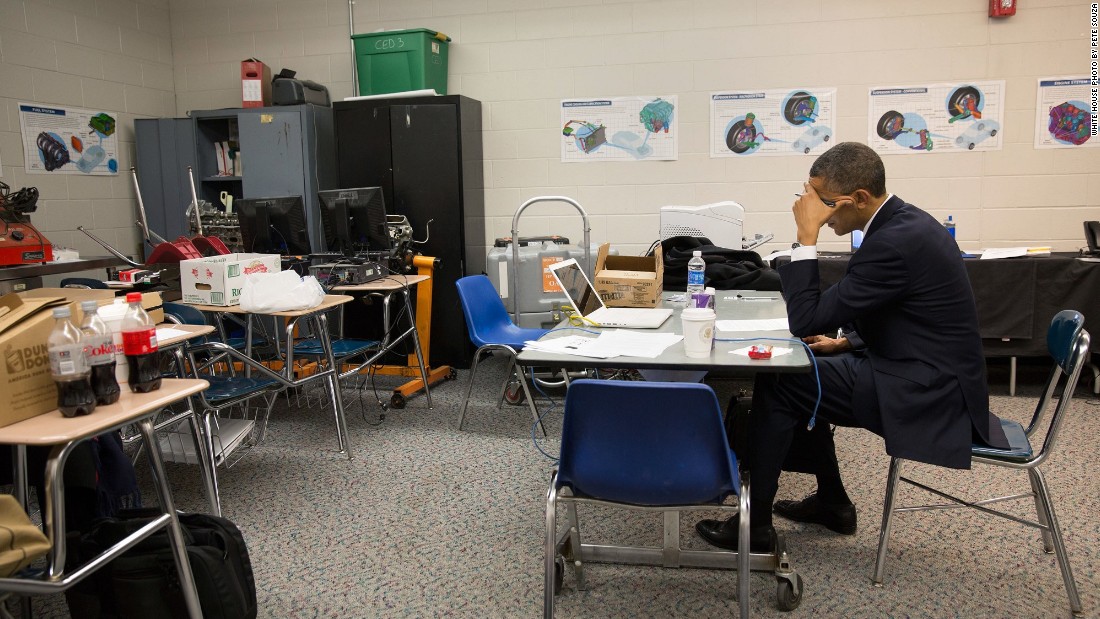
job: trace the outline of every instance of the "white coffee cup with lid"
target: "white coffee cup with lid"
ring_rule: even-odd
[[[684,350],[686,356],[696,358],[709,357],[712,349],[714,335],[715,317],[715,311],[710,308],[685,308],[681,313],[682,327],[684,339]]]

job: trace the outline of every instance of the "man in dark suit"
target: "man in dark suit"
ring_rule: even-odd
[[[842,484],[829,425],[863,427],[883,437],[889,455],[947,467],[969,468],[972,441],[1008,446],[998,419],[989,412],[984,360],[972,290],[955,240],[932,216],[886,191],[884,166],[878,155],[866,145],[850,142],[834,145],[813,163],[805,191],[793,205],[798,241],[790,263],[779,269],[792,334],[805,339],[815,354],[820,377],[820,404],[815,374],[760,375],[755,384],[750,424],[752,450],[747,459],[751,475],[751,546],[764,551],[773,543],[772,509],[782,467],[817,474],[819,490],[802,501],[780,501],[774,505],[776,513],[797,521],[820,523],[840,533],[854,534],[857,514]],[[816,247],[821,228],[827,225],[839,236],[863,230],[864,242],[851,259],[843,280],[820,292]],[[736,549],[738,515],[727,521],[703,520],[695,526],[702,537],[715,546]],[[818,334],[835,331],[844,326],[844,336],[832,339]],[[795,436],[798,453],[787,454]]]

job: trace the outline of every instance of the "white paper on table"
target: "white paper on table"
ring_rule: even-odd
[[[786,355],[792,352],[792,348],[773,346],[771,350],[772,358]],[[730,351],[730,354],[734,354],[748,357],[748,354],[752,347],[752,346],[742,348]]]
[[[545,340],[525,342],[524,349],[559,354],[581,356],[596,358],[609,358],[617,355],[591,349],[597,338],[575,335]]]
[[[173,338],[189,336],[190,332],[183,330],[170,327],[158,327],[156,330],[156,336],[158,341],[165,340]]]
[[[589,350],[594,350],[610,353],[610,356],[627,356],[649,358],[655,358],[661,354],[669,347],[683,340],[683,335],[664,333],[647,333],[628,330],[615,330],[611,331],[603,331]]]
[[[1027,247],[1011,247],[1009,248],[996,248],[984,249],[981,256],[980,260],[993,259],[1000,259],[1005,258],[1022,257],[1027,255]]]
[[[720,320],[716,321],[715,326],[719,331],[736,332],[769,331],[789,331],[789,325],[786,317],[781,318],[761,319],[725,320]]]

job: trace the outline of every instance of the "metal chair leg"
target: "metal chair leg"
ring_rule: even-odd
[[[188,421],[192,430],[192,438],[196,446],[197,456],[200,460],[200,471],[212,514],[216,516],[222,516],[219,493],[217,484],[215,463],[212,455],[208,450],[210,446],[206,439],[206,433],[201,416],[192,405],[192,411]]]
[[[1070,564],[1060,528],[1043,474],[1038,468],[1030,468],[1028,472],[1033,484],[1036,488],[1045,512],[1046,520],[1049,524],[1052,539],[1069,600],[1071,611],[1076,615],[1081,615],[1083,611],[1082,605]]]
[[[884,502],[882,522],[880,529],[878,550],[872,580],[877,587],[882,585],[886,555],[893,522],[894,509],[901,467],[901,458],[891,458]]]
[[[515,358],[511,356],[509,358],[509,364],[506,373],[507,377],[503,383],[497,399],[497,411],[501,410],[506,392],[512,376],[517,380],[521,380],[516,371]]]
[[[1050,532],[1050,524],[1046,516],[1046,514],[1040,494],[1040,490],[1035,477],[1029,473],[1028,477],[1031,485],[1034,500],[1039,523],[1048,528],[1040,530],[1044,553],[1053,554],[1054,550],[1052,536]]]
[[[571,501],[567,503],[567,520],[569,529],[568,533],[570,540],[570,544],[572,551],[573,564],[575,575],[577,582],[577,591],[583,591],[587,589],[584,571],[582,541],[579,523],[579,519],[575,502]]]
[[[519,374],[520,384],[527,399],[532,416],[532,421],[538,424],[542,432],[544,439],[547,435],[546,429],[541,419],[527,380],[526,373],[522,371],[521,367],[517,365],[517,373]]]
[[[472,390],[480,357],[484,349],[479,348],[475,353],[471,367],[466,397],[465,397],[461,411],[458,426],[458,430],[462,430],[466,413]]]
[[[750,492],[748,472],[742,472],[739,499],[739,528],[737,584],[740,619],[748,619],[750,614],[749,605],[750,594],[751,554],[750,537],[751,533],[750,522]]]
[[[557,492],[555,487],[556,473],[551,480],[547,496],[545,518],[544,561],[544,619],[552,619],[554,612],[556,558],[557,554],[556,543],[556,506]]]

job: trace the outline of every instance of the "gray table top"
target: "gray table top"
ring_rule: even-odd
[[[804,347],[789,341],[744,341],[751,338],[774,338],[778,340],[791,338],[789,331],[728,332],[716,330],[715,346],[709,357],[698,358],[688,357],[683,353],[683,343],[674,344],[655,359],[621,356],[608,359],[598,359],[528,350],[522,350],[516,359],[523,366],[575,368],[607,367],[649,369],[705,370],[710,372],[740,375],[762,372],[805,372],[810,370],[810,362]],[[718,320],[753,320],[786,317],[785,303],[778,292],[742,291],[717,291],[715,308]],[[730,352],[755,344],[768,344],[790,348],[792,353],[767,360],[754,360]],[[673,315],[658,329],[642,329],[637,331],[659,333],[682,333],[680,314],[684,303],[667,300],[671,295],[683,293],[664,293],[662,306],[674,309]],[[543,337],[552,338],[574,335],[590,335],[595,338],[601,329],[595,327],[573,328],[566,321]],[[745,300],[738,298],[739,293],[745,297],[771,297],[775,300]]]
[[[69,273],[99,268],[103,268],[125,264],[121,259],[113,256],[98,256],[69,261],[50,262],[41,264],[34,264],[0,267],[0,280],[16,279],[54,274]]]

